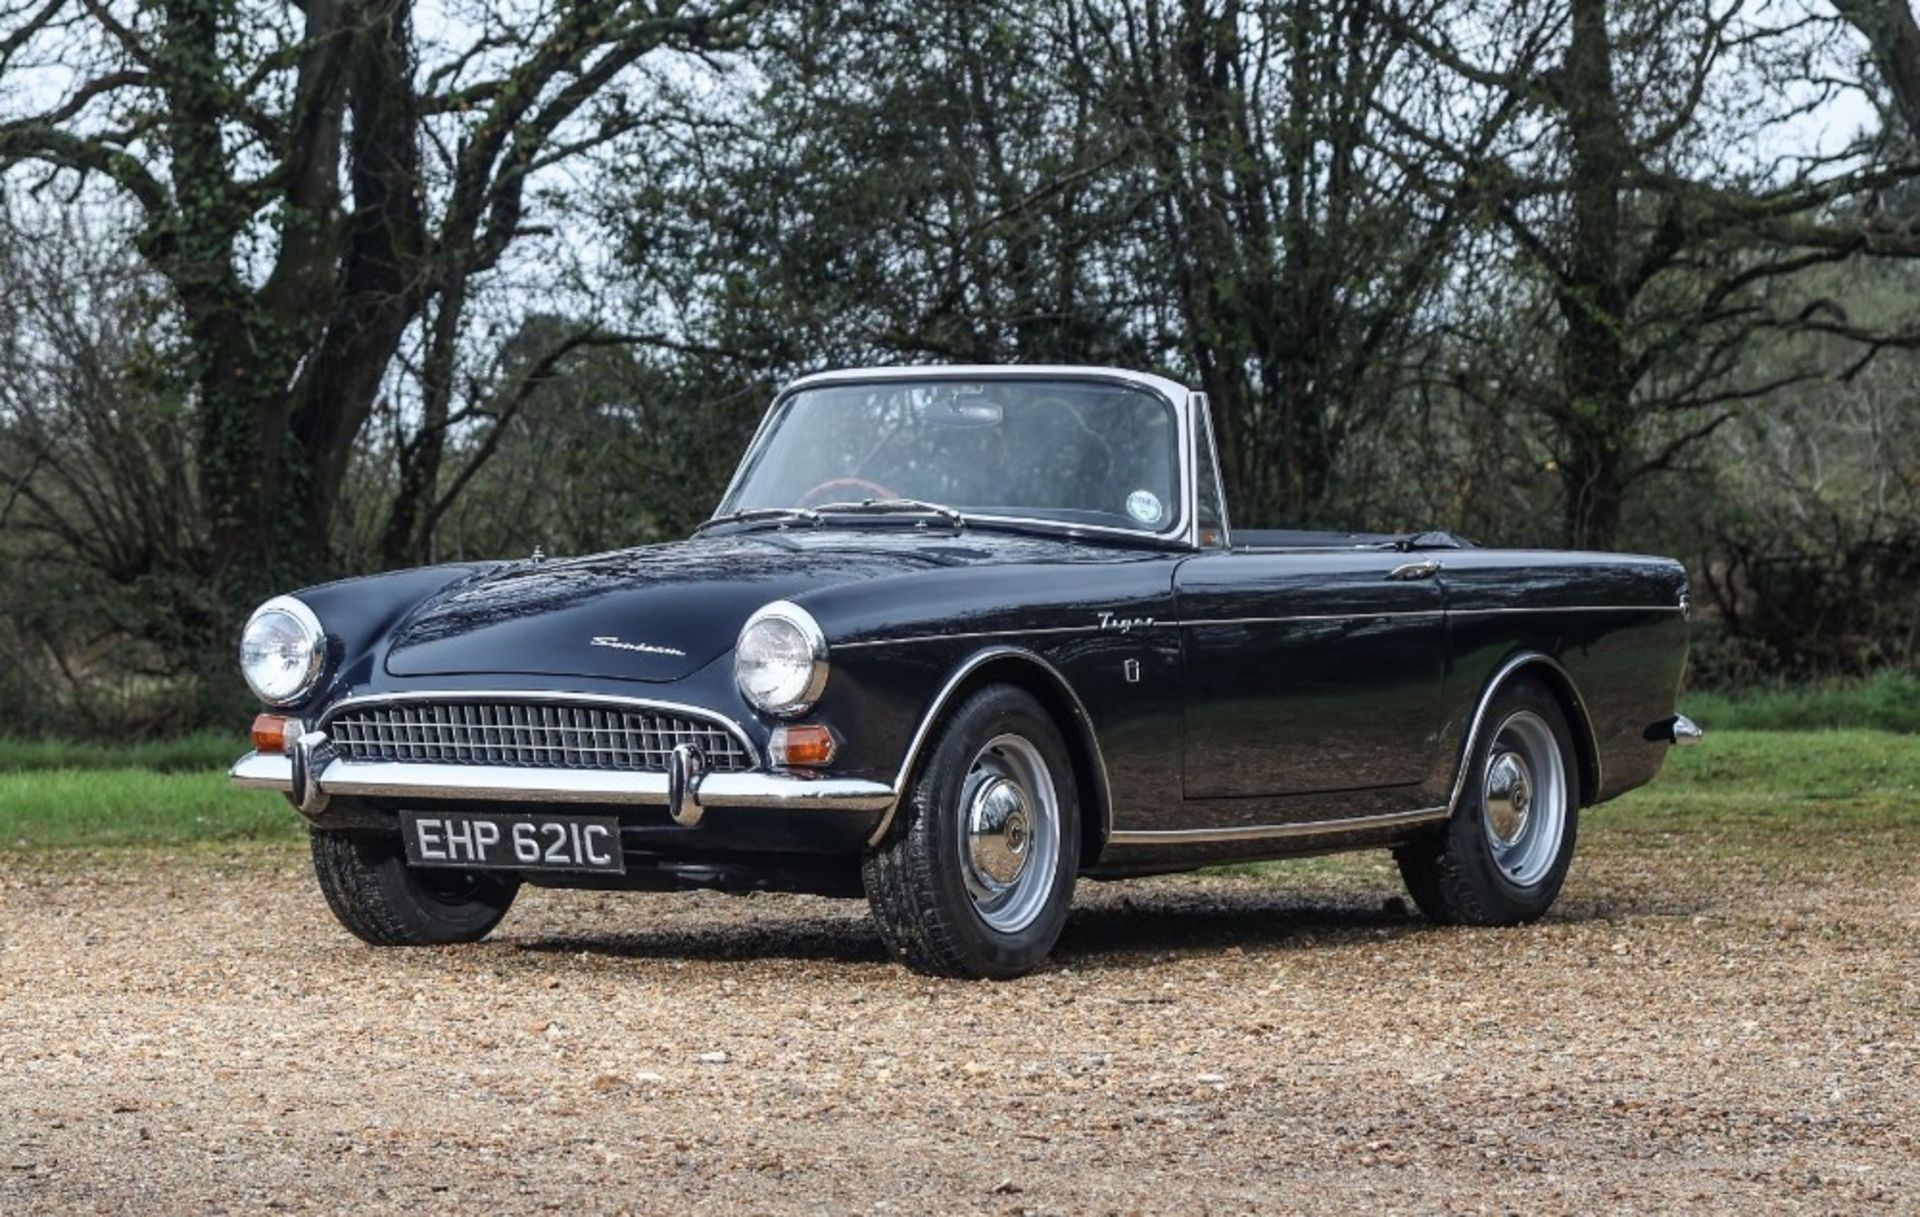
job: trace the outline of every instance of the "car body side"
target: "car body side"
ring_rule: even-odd
[[[733,723],[763,759],[778,721],[754,713],[733,681],[732,640],[750,608],[781,598],[802,606],[821,624],[832,667],[820,704],[802,720],[831,726],[843,747],[823,779],[851,777],[903,795],[947,708],[982,682],[1023,684],[1053,712],[1075,753],[1089,875],[1124,875],[1397,841],[1452,810],[1479,710],[1497,682],[1532,675],[1560,697],[1580,749],[1582,803],[1602,802],[1651,779],[1663,760],[1685,653],[1685,574],[1666,558],[1465,548],[1411,553],[1376,545],[1250,545],[1213,549],[888,525],[865,530],[765,530],[562,562],[445,566],[335,583],[299,593],[327,625],[331,651],[320,691],[290,712],[318,728],[348,699],[492,691],[627,699],[695,707]],[[893,807],[716,808],[693,828],[649,807],[617,807],[629,851],[655,852],[680,868],[706,861],[753,870],[804,856],[813,878],[772,885],[833,887],[821,874],[849,868],[889,824]],[[399,800],[336,799],[309,818],[319,827],[395,827]],[[634,643],[680,656],[590,644],[624,627]],[[1422,559],[1441,563],[1432,578],[1400,580],[1394,572]]]
[[[1499,683],[1518,678],[1539,679],[1561,700],[1581,752],[1583,803],[1601,803],[1652,779],[1664,759],[1685,655],[1684,573],[1668,559],[1494,550],[1448,550],[1428,608],[1396,611],[1382,598],[1396,589],[1376,580],[1407,555],[1355,550],[1234,551],[1117,562],[1097,572],[1011,565],[974,584],[978,605],[926,589],[945,609],[916,618],[900,614],[901,596],[833,589],[805,602],[837,636],[833,715],[868,735],[868,777],[902,784],[943,705],[979,682],[1015,679],[1043,698],[1082,753],[1081,784],[1089,796],[1087,866],[1093,875],[1134,873],[1394,841],[1452,810],[1478,712]],[[1186,589],[1214,578],[1241,585],[1236,565],[1256,559],[1279,584],[1284,610],[1255,592],[1243,612],[1230,595],[1199,610]],[[1404,756],[1390,782],[1355,781],[1366,760],[1342,741],[1361,740]],[[1202,672],[1194,670],[1208,649],[1231,658]],[[1244,775],[1224,794],[1218,776],[1224,769]],[[1420,624],[1417,637],[1395,637],[1407,621]]]

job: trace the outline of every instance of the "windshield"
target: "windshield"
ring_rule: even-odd
[[[718,515],[772,508],[809,508],[871,500],[920,500],[980,515],[1014,516],[1151,533],[1167,532],[1179,517],[1177,424],[1171,404],[1144,389],[1087,380],[923,379],[814,387],[791,395],[780,404]]]

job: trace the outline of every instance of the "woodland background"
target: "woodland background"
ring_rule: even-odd
[[[1911,672],[1920,630],[1920,37],[1908,0],[888,0],[858,5],[653,0],[0,0],[0,718],[9,734],[151,735],[245,715],[231,648],[243,617],[267,593],[344,574],[465,557],[580,552],[678,537],[706,515],[775,385],[806,370],[873,362],[1097,362],[1161,371],[1210,392],[1239,524],[1455,530],[1483,542],[1653,550],[1686,559],[1700,610],[1692,682],[1721,689]]]

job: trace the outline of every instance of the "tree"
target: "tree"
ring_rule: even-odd
[[[1127,170],[1144,218],[1128,269],[1156,287],[1167,308],[1158,336],[1209,393],[1237,516],[1247,524],[1324,522],[1349,440],[1389,421],[1401,403],[1406,367],[1422,358],[1428,306],[1443,278],[1451,244],[1467,216],[1461,199],[1423,192],[1385,150],[1393,135],[1376,119],[1380,96],[1403,69],[1408,49],[1368,0],[1147,0],[1102,10],[1093,20],[1107,48],[1107,110],[1131,135]]]
[[[72,215],[29,235],[0,223],[0,696],[11,731],[26,733],[48,724],[109,735],[195,722],[199,693],[190,675],[191,636],[205,634],[218,605],[187,573],[187,558],[199,546],[191,465],[192,433],[169,340],[148,322],[163,286],[113,236]]]
[[[1102,260],[1121,222],[1109,175],[1116,151],[1093,106],[1078,4],[927,5],[896,0],[861,6],[812,6],[783,14],[760,28],[754,75],[735,79],[718,104],[710,94],[688,99],[672,125],[637,133],[621,163],[645,168],[613,175],[602,208],[623,232],[630,295],[684,329],[687,340],[774,375],[888,358],[970,362],[1146,359],[1127,331],[1126,309],[1137,289],[1113,280]]]
[[[421,563],[525,554],[538,545],[551,554],[580,553],[682,538],[709,515],[772,391],[765,381],[735,378],[733,364],[559,315],[528,315],[462,385],[454,418],[485,413],[485,426],[453,427],[443,451],[447,471],[432,500],[421,503],[419,535],[428,547],[405,555]],[[385,410],[371,429],[354,472],[355,499],[379,503],[406,464],[393,453],[414,435]],[[393,542],[392,516],[343,514],[344,543],[374,555]]]
[[[1471,215],[1462,201],[1436,204],[1383,153],[1371,103],[1407,50],[1363,0],[1214,0],[932,6],[899,0],[856,8],[812,8],[767,24],[754,80],[720,108],[703,95],[670,130],[645,131],[626,161],[647,166],[643,183],[617,183],[606,206],[635,232],[627,247],[634,296],[658,302],[703,345],[735,353],[770,375],[835,363],[896,359],[1124,363],[1169,372],[1209,391],[1241,520],[1326,517],[1347,442],[1391,415],[1406,362],[1418,359],[1453,236]]]
[[[412,0],[311,0],[298,7],[244,0],[34,0],[0,13],[0,75],[47,86],[18,89],[0,122],[0,156],[10,191],[105,189],[109,202],[133,213],[139,254],[165,284],[191,369],[195,475],[206,531],[195,565],[245,603],[248,591],[324,571],[339,492],[361,434],[409,330],[422,329],[418,431],[402,456],[402,513],[430,500],[450,421],[447,390],[474,285],[539,228],[528,215],[532,182],[646,121],[633,70],[655,50],[707,52],[739,44],[750,0],[541,0],[527,7],[503,2],[451,21],[444,40],[419,37]],[[418,534],[417,514],[390,526],[408,543]]]
[[[1744,5],[1706,0],[1530,0],[1489,11],[1481,6],[1394,10],[1393,24],[1426,57],[1430,75],[1386,117],[1422,149],[1412,167],[1449,198],[1464,186],[1473,190],[1512,272],[1535,277],[1554,304],[1555,383],[1530,386],[1532,403],[1548,422],[1565,500],[1563,537],[1570,546],[1606,548],[1616,542],[1629,489],[1649,476],[1672,469],[1700,442],[1734,418],[1737,406],[1819,372],[1818,368],[1776,369],[1756,378],[1743,358],[1754,341],[1807,322],[1787,290],[1793,276],[1813,266],[1906,244],[1865,212],[1843,213],[1841,206],[1911,177],[1915,165],[1878,163],[1864,140],[1762,160],[1759,137],[1804,107],[1788,86],[1837,51],[1835,22],[1749,16]],[[1486,146],[1479,136],[1493,120],[1505,121],[1511,136]],[[1759,80],[1758,100],[1733,80],[1740,73]],[[1461,121],[1462,99],[1470,99],[1476,115]]]
[[[1866,38],[1873,63],[1891,98],[1888,118],[1897,118],[1911,138],[1920,140],[1920,30],[1910,0],[1834,0],[1834,9]]]

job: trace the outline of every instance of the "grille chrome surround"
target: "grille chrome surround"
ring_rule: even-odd
[[[682,707],[606,699],[539,696],[521,698],[491,694],[353,699],[331,711],[322,724],[340,758],[355,761],[666,773],[675,746],[690,744],[700,749],[708,773],[733,773],[755,770],[757,755],[742,735],[724,721]]]

